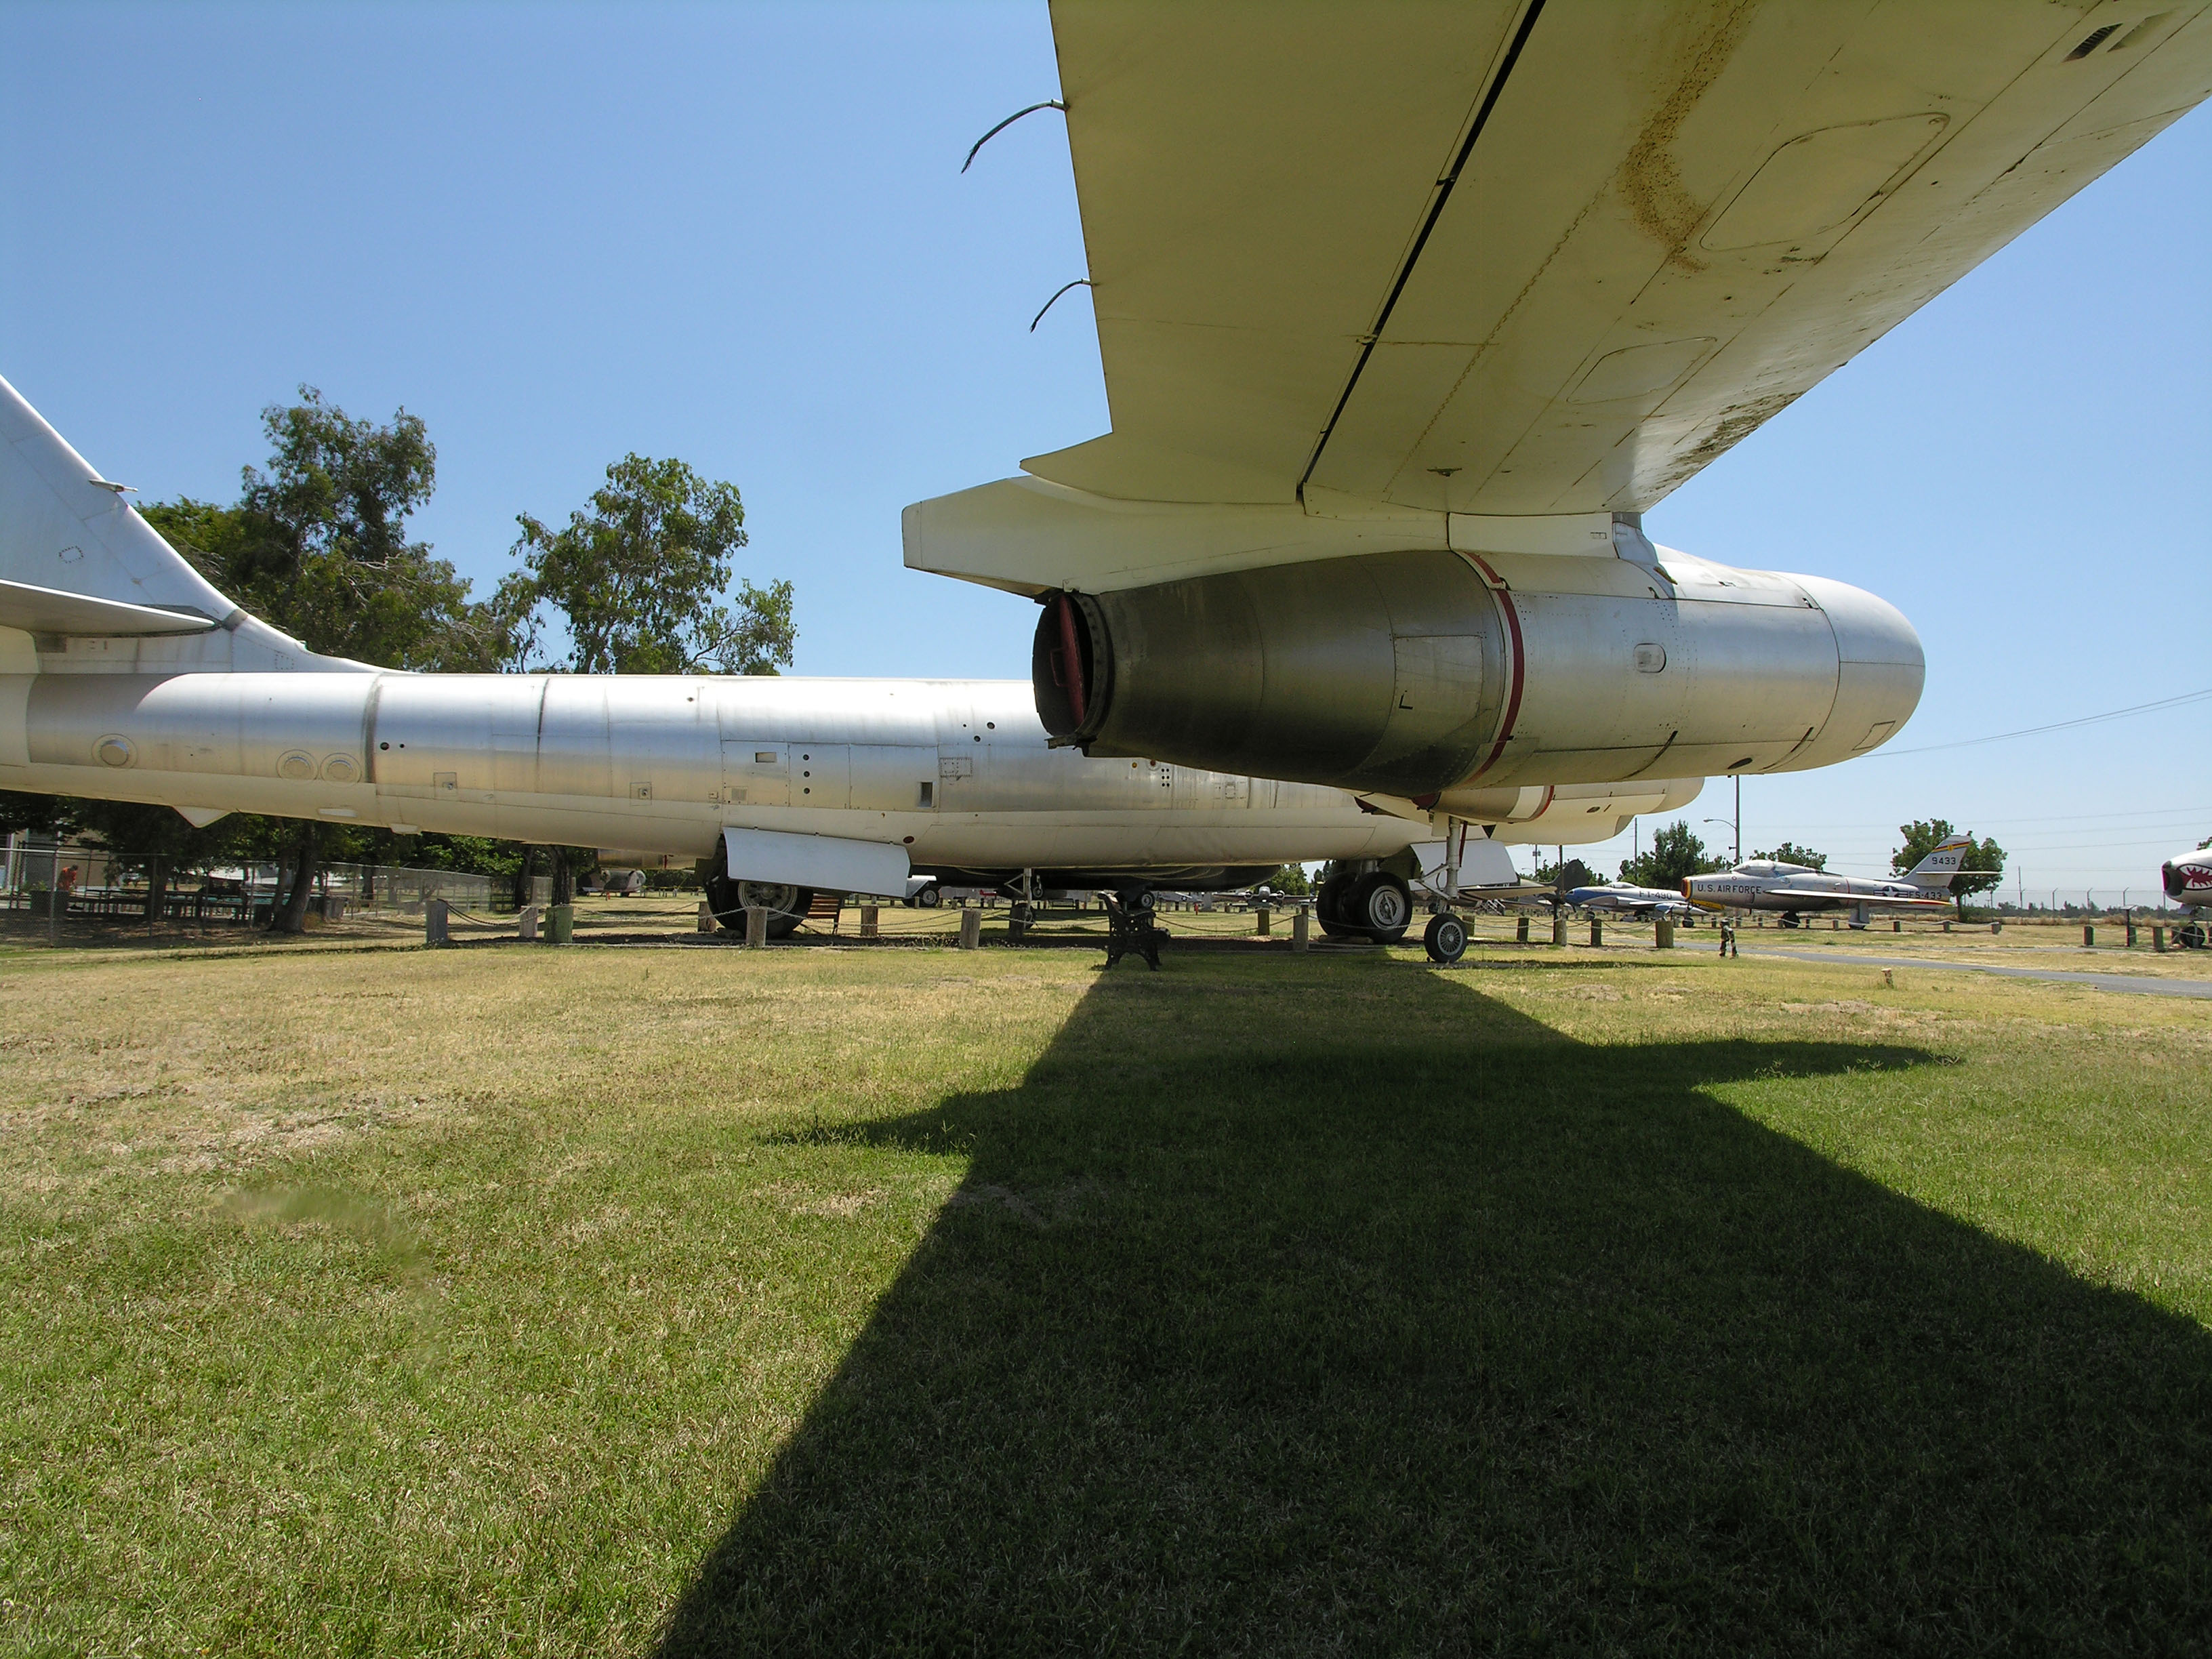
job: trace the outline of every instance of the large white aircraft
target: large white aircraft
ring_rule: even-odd
[[[171,805],[198,823],[237,811],[570,845],[603,845],[712,861],[709,902],[734,927],[749,904],[769,909],[771,933],[785,934],[806,914],[814,889],[902,895],[912,872],[994,886],[1029,870],[1047,887],[1220,889],[1261,880],[1285,861],[1340,860],[1361,876],[1337,922],[1386,939],[1404,933],[1412,845],[1437,838],[1431,815],[1331,787],[1050,748],[1024,682],[399,673],[313,653],[215,591],[3,380],[0,380],[0,788]],[[1462,838],[1455,868],[1469,885],[1513,881],[1508,843],[1602,841],[1638,812],[1671,810],[1695,797],[1702,779],[1497,793],[1486,835]]]
[[[1945,839],[1902,877],[1872,878],[1847,877],[1787,862],[1757,859],[1740,863],[1729,872],[1689,877],[1682,884],[1682,896],[1700,909],[1780,912],[1784,927],[1796,927],[1802,915],[1848,909],[1853,927],[1865,927],[1873,910],[1948,913],[1952,906],[1947,895],[1974,846],[1971,836],[1960,835]]]
[[[1032,680],[1052,739],[1095,756],[1133,756],[1334,784],[1478,817],[1495,788],[1821,767],[1876,748],[1912,714],[1923,684],[1921,644],[1903,616],[1874,595],[1822,577],[1731,568],[1651,543],[1640,515],[1828,374],[2203,99],[2212,86],[2212,21],[2204,1],[1777,0],[1453,0],[1383,6],[1055,0],[1052,20],[1113,430],[1022,464],[1024,474],[915,504],[905,514],[906,562],[1038,599]]]
[[[809,887],[900,893],[912,869],[1106,871],[1377,859],[1408,833],[1578,842],[1532,819],[1554,812],[1586,830],[1671,805],[1688,778],[1823,766],[1878,746],[1913,712],[1924,677],[1918,637],[1893,606],[1840,581],[1729,568],[1651,544],[1641,513],[1961,274],[2194,106],[2212,88],[2212,0],[1842,4],[1834,0],[1417,0],[1387,7],[1060,0],[1053,15],[1114,430],[1001,480],[907,509],[907,562],[1039,599],[1030,701],[977,684],[409,675],[314,657],[210,587],[11,391],[0,409],[0,787],[168,802],[194,816],[248,810],[714,857],[719,905],[751,880],[793,902]]]

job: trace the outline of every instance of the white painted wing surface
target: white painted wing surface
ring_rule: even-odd
[[[1289,0],[1055,0],[1053,15],[1114,432],[1024,464],[1040,477],[1112,498],[1206,503],[1366,502],[1492,516],[1644,510],[2212,91],[2212,20],[2205,3],[2035,3],[2028,0],[1415,0],[1357,6]]]

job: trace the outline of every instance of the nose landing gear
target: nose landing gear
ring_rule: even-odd
[[[1442,965],[1449,965],[1462,958],[1468,946],[1468,936],[1465,923],[1457,916],[1448,912],[1431,918],[1425,932],[1424,943],[1426,953],[1431,960]]]

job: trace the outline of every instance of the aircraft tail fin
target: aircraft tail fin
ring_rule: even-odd
[[[44,634],[148,637],[207,632],[229,619],[237,608],[176,552],[127,502],[127,487],[107,481],[67,443],[9,384],[0,379],[0,625]]]
[[[100,672],[131,672],[225,670],[364,672],[366,665],[318,654],[237,605],[212,585],[127,502],[130,487],[106,479],[75,451],[4,379],[0,379],[0,630],[17,630],[10,658],[27,635],[40,662],[59,653]]]
[[[1964,860],[1975,845],[1971,835],[1954,835],[1945,839],[1908,872],[1905,878],[1916,886],[1931,890],[1948,890],[1953,879],[1964,869]]]

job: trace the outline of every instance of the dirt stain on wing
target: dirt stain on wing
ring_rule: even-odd
[[[1717,9],[1704,30],[1683,44],[1671,90],[1647,119],[1623,161],[1620,176],[1621,190],[1639,226],[1665,249],[1668,264],[1693,273],[1705,267],[1686,252],[1690,238],[1708,209],[1684,189],[1672,149],[1684,121],[1724,70],[1759,8],[1758,0],[1741,0]]]

